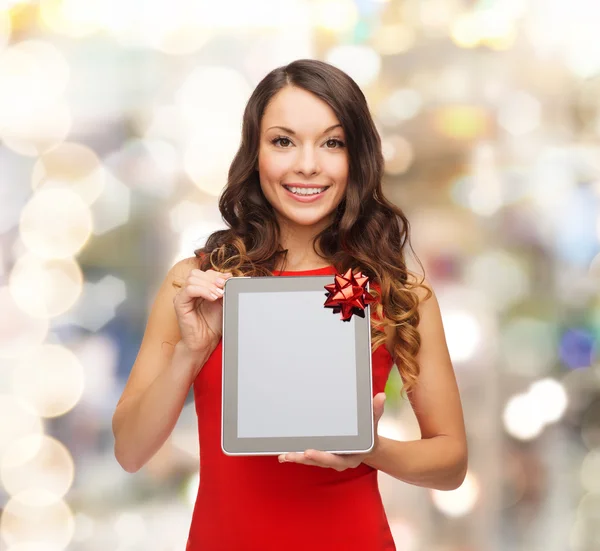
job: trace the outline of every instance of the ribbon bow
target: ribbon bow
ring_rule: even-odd
[[[344,275],[338,274],[335,275],[334,283],[324,286],[328,292],[324,307],[333,309],[333,314],[342,312],[340,317],[342,321],[350,321],[353,314],[355,314],[362,318],[366,317],[364,312],[366,305],[375,301],[366,288],[369,278],[360,272],[353,274],[350,268]]]

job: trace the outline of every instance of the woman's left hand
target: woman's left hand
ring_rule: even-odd
[[[358,454],[334,454],[310,449],[303,452],[290,452],[279,456],[279,462],[291,462],[334,469],[340,472],[350,468],[356,468],[369,456],[373,454],[377,449],[379,444],[377,431],[379,421],[384,411],[385,393],[381,392],[373,398],[374,436],[374,446],[370,452]]]

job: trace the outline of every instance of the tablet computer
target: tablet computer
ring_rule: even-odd
[[[328,295],[325,286],[333,282],[333,275],[319,276],[237,277],[226,280],[223,302],[222,449],[226,455],[269,455],[313,449],[335,453],[364,453],[371,450],[374,442],[373,428],[370,312],[367,304],[363,318],[354,314],[349,321],[342,321],[340,314],[323,306]]]

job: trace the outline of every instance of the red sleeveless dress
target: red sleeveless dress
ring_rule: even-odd
[[[203,367],[193,385],[200,442],[200,482],[186,550],[191,551],[342,551],[395,551],[395,547],[380,495],[376,470],[364,464],[342,471],[293,463],[279,463],[277,456],[229,457],[221,451],[222,340]],[[381,345],[372,355],[373,385],[374,395],[384,390],[393,362],[385,346]],[[332,266],[303,272],[276,271],[275,275],[323,275],[336,273]]]

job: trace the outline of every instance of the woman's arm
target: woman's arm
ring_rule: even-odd
[[[128,472],[136,472],[156,453],[170,435],[182,410],[187,395],[196,375],[207,360],[214,343],[207,343],[206,351],[190,352],[180,340],[180,333],[173,304],[173,299],[178,290],[172,284],[175,279],[184,279],[191,269],[197,267],[191,258],[178,263],[172,268],[162,284],[152,307],[140,349],[127,383],[114,413],[112,424],[115,441],[115,456],[120,465]]]
[[[380,437],[377,447],[366,458],[363,462],[396,478],[411,484],[442,490],[452,490],[461,485],[467,472],[468,452],[462,407],[458,388],[446,342],[439,305],[435,294],[431,288],[432,295],[428,300],[422,301],[419,307],[420,319],[418,329],[421,339],[421,346],[417,357],[420,367],[420,375],[415,388],[408,396],[421,429],[421,440],[404,442]]]

